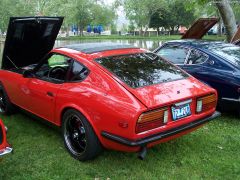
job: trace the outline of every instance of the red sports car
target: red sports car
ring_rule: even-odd
[[[52,50],[55,39],[62,23],[63,18],[57,17],[33,17],[29,18],[11,18],[6,39],[2,62],[2,68],[0,76],[2,99],[1,112],[11,113],[13,107],[17,106],[62,128],[62,134],[66,148],[72,156],[82,161],[94,158],[105,148],[131,152],[139,152],[139,157],[143,158],[148,147],[173,139],[188,133],[220,115],[215,109],[217,102],[217,94],[215,90],[205,85],[169,62],[146,50],[128,45],[109,43],[91,43],[72,45]]]
[[[8,143],[6,137],[6,128],[3,123],[1,119],[0,120],[0,157],[4,155],[12,152],[12,148],[11,147]],[[0,100],[1,102],[1,97]]]

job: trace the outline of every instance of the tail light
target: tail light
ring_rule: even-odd
[[[201,113],[209,110],[216,107],[217,103],[217,99],[216,94],[210,94],[212,95],[208,95],[197,99],[196,112],[197,113]]]
[[[144,132],[145,131],[159,127],[167,123],[168,119],[168,108],[163,108],[161,109],[160,109],[144,113],[140,116],[137,122],[136,129],[136,133]]]

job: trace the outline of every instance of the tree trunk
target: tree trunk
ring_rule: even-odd
[[[237,27],[234,13],[233,12],[232,7],[230,5],[229,0],[220,0],[216,2],[216,5],[219,11],[225,27],[226,29],[227,41],[230,42],[233,36],[236,32],[237,31]]]
[[[173,35],[174,33],[174,26],[172,26],[170,27],[171,31],[170,29],[170,34]]]
[[[140,27],[139,32],[139,36],[142,36],[143,32],[142,27]]]
[[[160,32],[160,27],[157,27],[157,36],[159,36]]]
[[[146,25],[143,36],[145,36],[148,29],[148,27]]]
[[[177,25],[176,33],[179,34],[179,31],[180,25]]]

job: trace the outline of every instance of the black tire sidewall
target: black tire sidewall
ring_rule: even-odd
[[[3,97],[6,103],[6,107],[4,112],[0,112],[0,114],[8,115],[13,114],[14,110],[14,105],[11,103],[7,94],[4,87],[0,81],[0,91],[1,89],[3,93]]]
[[[68,109],[64,114],[62,118],[62,137],[64,141],[64,144],[66,148],[73,158],[83,161],[89,160],[94,158],[102,151],[102,147],[100,142],[93,129],[91,125],[85,117],[78,111],[73,109]],[[68,119],[68,118],[73,115],[77,115],[80,118],[85,130],[86,142],[86,147],[84,151],[78,155],[70,150],[65,139],[64,134],[64,133]]]

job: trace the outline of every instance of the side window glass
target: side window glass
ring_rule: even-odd
[[[187,64],[199,64],[203,63],[208,60],[208,56],[205,54],[201,52],[196,50],[192,50],[190,53],[189,58],[188,56]]]
[[[189,51],[187,48],[175,46],[168,46],[164,47],[157,52],[157,54],[170,61],[174,63],[175,64],[184,64],[186,58],[188,54],[188,50]]]
[[[58,54],[53,54],[47,59],[46,59],[44,63],[39,68],[36,72],[36,76],[42,79],[44,79],[48,81],[57,81],[61,82],[65,80],[66,78],[67,73],[71,63],[71,58]]]
[[[81,81],[85,79],[89,73],[89,70],[84,66],[78,62],[74,60],[72,64],[72,66],[68,76],[68,80],[72,82],[77,81]]]

